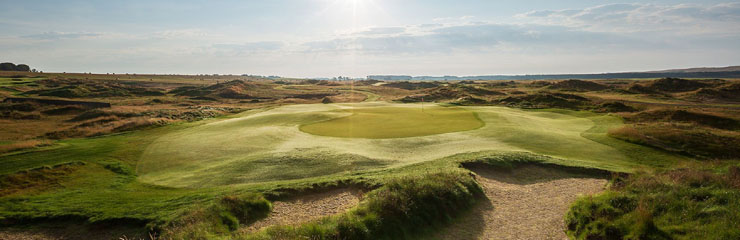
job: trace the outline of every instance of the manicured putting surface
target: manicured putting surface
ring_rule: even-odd
[[[299,126],[301,131],[315,135],[335,137],[380,139],[391,138],[400,138],[433,135],[438,134],[471,130],[482,127],[484,123],[472,112],[461,108],[453,107],[432,106],[426,107],[422,110],[418,105],[414,107],[378,107],[347,109],[336,110],[339,112],[352,114],[351,115]]]

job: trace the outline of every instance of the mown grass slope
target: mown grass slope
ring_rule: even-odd
[[[403,104],[381,103],[363,103],[359,104],[329,104],[293,105],[266,110],[247,112],[229,119],[170,132],[155,140],[143,152],[137,170],[140,181],[175,187],[202,187],[309,178],[319,176],[352,174],[358,172],[397,167],[451,156],[455,154],[488,151],[525,151],[551,156],[565,160],[560,164],[592,167],[617,171],[630,171],[639,166],[667,166],[683,158],[653,149],[612,139],[606,135],[608,129],[621,126],[621,120],[616,117],[591,113],[562,110],[524,110],[501,107],[461,107],[465,111],[436,106],[428,106],[440,115],[449,114],[471,117],[473,111],[484,125],[472,130],[413,137],[378,139],[317,136],[300,130],[301,125],[345,119],[355,110],[367,115],[378,115],[367,131],[385,132],[382,119],[392,116],[411,123],[419,118],[404,119],[405,115],[386,112],[409,107]],[[342,131],[348,125],[329,123]]]

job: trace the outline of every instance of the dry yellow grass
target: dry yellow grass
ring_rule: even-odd
[[[47,146],[52,144],[52,142],[48,140],[29,140],[25,141],[17,142],[9,144],[1,145],[0,146],[0,153],[4,153],[19,150],[43,146]]]

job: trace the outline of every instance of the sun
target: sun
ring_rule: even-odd
[[[336,21],[343,21],[349,24],[350,23],[358,27],[365,25],[372,24],[371,20],[375,18],[379,12],[383,12],[383,10],[375,0],[328,0],[322,1],[324,6],[320,12],[319,15],[327,18],[336,19]]]

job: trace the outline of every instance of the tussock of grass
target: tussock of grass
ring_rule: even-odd
[[[740,121],[732,118],[708,113],[693,111],[669,109],[656,109],[658,110],[645,111],[635,114],[626,117],[631,122],[675,122],[688,123],[727,130],[736,130],[740,129]]]
[[[21,193],[28,193],[45,189],[50,188],[59,183],[63,177],[76,170],[78,166],[85,164],[81,162],[74,162],[55,165],[50,167],[43,167],[31,169],[7,175],[0,175],[0,197]]]
[[[45,136],[52,139],[61,139],[75,137],[82,137],[99,136],[112,133],[135,130],[152,126],[161,126],[171,122],[169,119],[158,118],[138,117],[126,118],[122,119],[116,116],[106,116],[89,120],[72,127],[62,130],[46,133]]]
[[[630,142],[641,144],[705,159],[710,158],[731,159],[740,158],[740,133],[736,131],[723,130],[704,127],[700,125],[692,124],[660,123],[651,123],[647,124],[634,124],[615,129],[609,131],[610,136]]]
[[[695,167],[666,171],[655,175],[646,173],[642,173],[627,177],[614,179],[612,190],[595,197],[583,198],[574,203],[566,218],[568,236],[578,239],[740,239],[740,190],[737,185],[739,178],[738,167],[732,165],[726,173],[717,173],[694,166]]]
[[[409,176],[397,178],[390,180],[382,187],[367,194],[365,198],[360,205],[347,213],[294,227],[288,226],[274,226],[251,235],[236,236],[240,239],[405,239],[431,230],[436,226],[449,222],[455,215],[473,205],[477,198],[483,195],[482,190],[472,176],[466,173],[459,172],[441,172],[418,176]]]
[[[162,232],[162,239],[211,239],[226,235],[235,230],[242,224],[248,224],[258,219],[263,218],[272,210],[272,204],[260,195],[252,193],[235,196],[231,195],[222,197],[220,200],[213,203],[207,207],[202,207],[185,213],[174,221],[165,226]]]
[[[15,142],[13,143],[0,145],[0,154],[26,149],[45,146],[48,146],[52,144],[52,142],[47,140],[29,140],[27,141]]]

